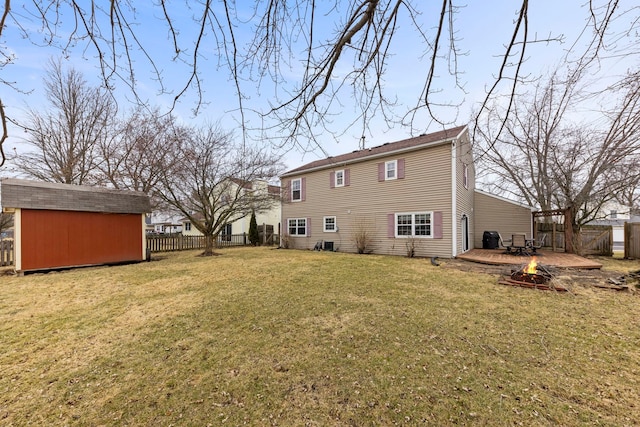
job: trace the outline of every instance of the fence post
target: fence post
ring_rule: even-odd
[[[630,256],[630,248],[631,228],[629,223],[625,221],[624,226],[624,259],[628,259]]]

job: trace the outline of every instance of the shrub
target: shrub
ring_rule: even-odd
[[[260,241],[257,223],[256,219],[255,212],[252,212],[249,229],[249,240],[251,244],[255,246],[259,245]]]

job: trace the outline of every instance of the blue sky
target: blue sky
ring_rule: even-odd
[[[436,108],[436,113],[442,120],[459,125],[469,123],[473,109],[484,99],[487,87],[493,84],[505,45],[510,38],[519,2],[496,0],[471,2],[458,11],[455,22],[458,48],[466,55],[459,57],[458,69],[466,92],[458,90],[444,68],[438,68],[437,83],[441,91],[435,99],[447,103],[460,104],[459,108]],[[533,76],[550,71],[559,63],[583,27],[588,13],[581,0],[567,1],[538,0],[530,2],[529,24],[531,33],[541,38],[564,36],[565,42],[528,46],[524,72]],[[38,46],[23,38],[11,22],[3,34],[0,47],[16,53],[16,63],[0,68],[2,80],[15,82],[21,92],[2,87],[2,98],[9,116],[19,120],[24,117],[24,108],[39,108],[44,105],[42,84],[43,68],[49,58],[60,56],[60,51],[53,48]],[[213,55],[202,57],[204,99],[205,103],[196,117],[192,116],[196,97],[190,91],[180,100],[174,112],[183,122],[219,121],[229,130],[236,129],[238,120],[234,88],[224,67],[220,67]],[[429,59],[422,57],[425,47],[415,43],[414,29],[406,22],[401,22],[393,47],[393,60],[389,63],[384,87],[398,99],[401,111],[414,105],[423,87]],[[175,93],[187,78],[186,67],[171,62],[170,44],[166,32],[157,19],[158,9],[138,4],[137,33],[161,69],[166,84]],[[285,153],[285,162],[289,169],[329,154],[336,155],[358,149],[362,128],[356,125],[345,132],[337,141],[328,135],[318,138],[324,150],[303,152],[294,149]],[[69,51],[64,63],[82,71],[89,82],[97,84],[98,68],[90,48],[83,51],[80,45]],[[141,65],[137,73],[139,92],[151,105],[166,108],[171,105],[173,94],[159,95],[157,84]],[[394,125],[391,130],[381,117],[366,138],[367,147],[410,137],[410,128]],[[184,40],[192,39],[194,30],[188,3],[175,2],[171,12]],[[244,105],[250,109],[264,110],[273,99],[274,88],[264,84],[259,91],[249,91]],[[603,82],[609,77],[622,74],[627,68],[639,64],[612,58],[604,63],[596,81]],[[335,111],[335,128],[344,127],[357,114],[346,97]],[[414,133],[436,131],[442,128],[422,114],[415,123]],[[10,127],[11,136],[4,146],[9,151],[15,146],[24,149],[19,139],[24,135],[17,127]],[[437,11],[423,9],[423,30],[431,30],[436,22]],[[39,40],[38,24],[25,18],[20,23],[31,32],[32,40]],[[129,97],[124,84],[118,83],[116,97],[122,101]],[[296,70],[287,71],[288,84],[296,84]],[[631,13],[615,25],[626,27],[634,17]],[[633,0],[622,1],[622,9],[635,6]],[[259,125],[259,117],[249,114],[250,124]],[[251,34],[239,30],[238,37],[248,40]],[[210,36],[204,43],[205,51],[209,49],[213,40]],[[20,5],[12,1],[14,11],[20,15]],[[137,64],[143,64],[142,58],[134,58]],[[121,102],[121,109],[127,109],[125,102]]]

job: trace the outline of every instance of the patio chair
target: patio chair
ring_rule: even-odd
[[[523,234],[513,234],[512,237],[510,247],[508,248],[508,252],[513,253],[517,255],[529,255],[527,246],[526,241],[526,236]]]
[[[532,243],[530,246],[530,247],[534,253],[539,249],[541,249],[544,245],[546,237],[546,234],[542,234],[542,237],[532,242]]]
[[[511,240],[504,240],[502,237],[500,233],[498,233],[499,241],[499,246],[505,248],[507,248],[507,244],[506,246],[505,243],[511,243]]]

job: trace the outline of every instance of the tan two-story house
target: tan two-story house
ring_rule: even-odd
[[[283,236],[281,245],[301,249],[321,248],[326,250],[426,257],[453,257],[470,249],[473,244],[474,169],[468,130],[466,125],[311,162],[281,175],[283,193],[282,212]]]

